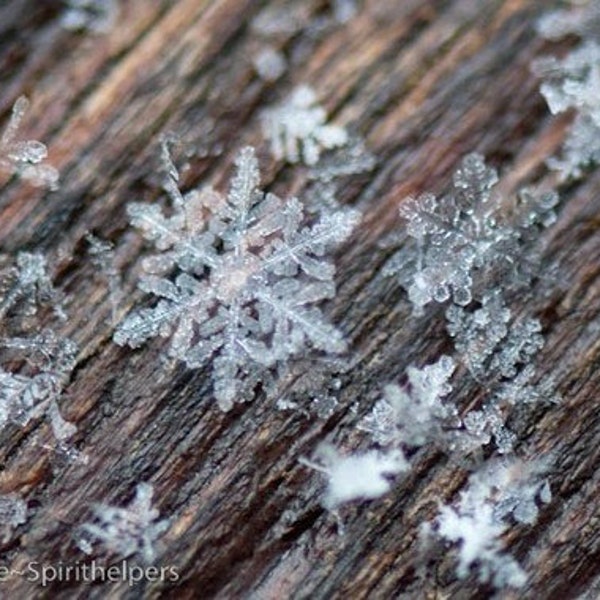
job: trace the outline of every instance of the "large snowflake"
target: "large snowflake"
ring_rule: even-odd
[[[244,148],[238,155],[229,193],[225,196],[209,188],[182,195],[177,185],[178,174],[170,159],[167,147],[163,146],[164,161],[168,167],[166,190],[173,204],[173,214],[167,217],[158,206],[135,203],[129,206],[130,221],[162,252],[146,259],[143,265],[146,272],[139,283],[141,289],[160,298],[156,306],[139,310],[129,315],[119,326],[114,339],[119,344],[137,347],[153,336],[171,336],[170,356],[183,360],[190,367],[199,367],[212,357],[215,395],[221,408],[227,411],[234,402],[248,399],[259,382],[264,382],[277,364],[311,346],[321,351],[339,353],[346,347],[341,333],[329,323],[315,304],[334,295],[334,267],[324,256],[329,247],[347,238],[358,219],[358,213],[350,211],[329,214],[307,225],[302,205],[294,198],[284,202],[275,195],[260,192],[258,163],[253,148]]]

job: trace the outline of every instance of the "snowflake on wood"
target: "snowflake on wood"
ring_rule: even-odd
[[[522,284],[529,281],[529,272],[517,270],[523,244],[529,239],[528,231],[551,224],[555,219],[553,208],[559,200],[555,193],[537,194],[528,189],[522,190],[515,201],[511,218],[501,216],[500,203],[492,198],[492,189],[498,181],[497,171],[486,166],[483,157],[477,154],[470,154],[464,158],[453,179],[453,192],[439,199],[431,194],[424,194],[417,198],[408,197],[402,204],[399,211],[408,223],[407,233],[415,240],[414,259],[408,275],[405,264],[406,252],[400,251],[384,269],[386,275],[399,274],[402,283],[406,288],[416,314],[422,314],[424,306],[433,300],[441,303],[451,299],[458,305],[467,306],[473,299],[474,275],[479,274],[483,280],[488,275],[506,282],[509,277]]]
[[[15,174],[37,186],[47,186],[52,189],[57,189],[58,171],[44,162],[48,154],[46,146],[40,142],[33,140],[19,140],[17,136],[21,121],[29,106],[29,100],[22,95],[16,101],[13,107],[11,117],[0,139],[0,170],[10,174]]]
[[[538,517],[538,504],[551,502],[549,483],[541,478],[546,466],[540,462],[525,463],[516,459],[508,460],[504,459],[487,463],[470,477],[466,489],[461,492],[458,503],[454,506],[442,505],[434,524],[427,523],[422,529],[422,536],[430,538],[437,537],[459,544],[459,560],[456,573],[460,579],[467,577],[473,568],[477,570],[480,582],[490,582],[498,589],[509,587],[518,588],[525,584],[527,576],[515,559],[504,551],[501,537],[513,519],[519,523],[533,525]]]
[[[150,484],[142,483],[137,485],[135,497],[127,508],[115,507],[103,504],[96,504],[93,508],[96,522],[85,524],[81,526],[77,540],[78,547],[88,554],[92,554],[93,541],[100,541],[107,551],[125,558],[136,555],[146,564],[152,564],[156,558],[155,544],[159,537],[167,530],[169,523],[167,519],[158,521],[159,511],[152,507],[153,488]]]
[[[403,444],[410,447],[418,447],[435,440],[440,441],[449,427],[456,427],[458,423],[457,410],[454,405],[445,403],[443,399],[451,392],[452,388],[448,382],[455,368],[455,362],[448,356],[442,356],[438,361],[421,369],[411,366],[407,370],[408,382],[403,386],[389,384],[384,389],[383,398],[376,403],[371,413],[359,424],[359,428],[371,433],[375,442],[383,446]]]
[[[16,258],[16,265],[1,274],[3,292],[0,302],[0,320],[12,311],[22,302],[25,306],[24,314],[30,316],[36,313],[39,305],[45,304],[52,306],[56,316],[62,320],[67,319],[62,303],[62,295],[53,287],[51,279],[47,271],[48,267],[46,259],[42,254],[37,253],[19,252]]]
[[[548,160],[549,166],[558,171],[563,179],[581,177],[585,168],[600,161],[600,28],[600,2],[591,2],[586,6],[571,11],[563,10],[547,14],[539,21],[538,30],[547,39],[558,39],[569,34],[576,34],[582,36],[583,40],[578,46],[563,58],[546,57],[534,62],[533,71],[544,80],[540,89],[553,115],[572,109],[576,110],[576,117],[563,146],[562,156]]]
[[[30,420],[48,414],[55,438],[61,443],[75,433],[76,427],[64,419],[59,411],[58,402],[76,363],[77,345],[70,340],[60,337],[51,330],[45,330],[35,336],[24,338],[10,338],[0,343],[4,347],[22,352],[29,363],[33,372],[29,374],[13,373],[0,368],[0,429],[10,421],[26,427]]]
[[[314,457],[317,462],[301,459],[302,464],[321,472],[327,477],[328,486],[322,502],[323,506],[329,510],[335,510],[341,504],[356,500],[367,500],[379,497],[388,492],[391,488],[390,477],[408,470],[409,466],[400,450],[386,453],[373,450],[362,453],[341,454],[336,448],[328,444],[321,444],[317,449]]]
[[[309,86],[300,86],[294,90],[289,99],[279,106],[264,111],[261,117],[263,134],[270,142],[273,155],[278,159],[285,159],[291,163],[297,163],[301,161],[307,165],[316,165],[322,151],[344,146],[348,141],[348,135],[344,128],[338,126],[325,124],[327,116],[324,109],[317,104],[317,98],[315,93]]]
[[[249,147],[242,150],[235,161],[237,170],[226,197],[211,189],[195,191],[183,196],[177,186],[177,172],[164,149],[169,175],[165,186],[175,209],[172,216],[167,216],[156,206],[133,204],[129,207],[131,222],[163,252],[144,261],[145,274],[139,285],[141,289],[160,298],[157,306],[133,312],[118,328],[114,338],[117,344],[138,347],[151,337],[171,335],[170,355],[193,368],[205,364],[212,356],[215,395],[221,408],[228,411],[234,402],[251,398],[255,385],[269,379],[269,373],[278,363],[302,352],[308,345],[329,353],[341,353],[346,347],[340,332],[327,322],[315,304],[334,295],[334,266],[324,257],[327,250],[348,237],[359,217],[355,210],[329,214],[307,225],[302,206],[294,197],[285,203],[273,194],[263,194],[259,189],[259,172],[254,150]],[[165,276],[174,268],[175,273],[171,280]]]
[[[467,451],[488,443],[494,438],[498,451],[503,454],[512,452],[516,436],[505,427],[507,413],[513,405],[540,402],[556,402],[560,399],[554,390],[554,382],[548,378],[534,384],[536,370],[534,364],[537,355],[544,346],[544,338],[541,332],[541,324],[535,319],[514,319],[500,292],[490,292],[483,297],[480,308],[472,311],[453,305],[446,311],[448,333],[454,338],[455,346],[468,370],[478,382],[486,386],[487,392],[482,408],[470,411],[463,419],[464,431],[455,439],[455,447]]]

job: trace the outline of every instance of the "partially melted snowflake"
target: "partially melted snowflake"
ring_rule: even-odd
[[[307,165],[316,165],[322,151],[344,146],[348,141],[348,135],[344,128],[338,126],[326,124],[327,115],[324,109],[317,104],[317,98],[315,93],[309,86],[300,86],[294,90],[290,97],[279,106],[264,111],[261,117],[263,134],[270,142],[273,155],[278,159],[285,159],[291,163],[302,162]]]
[[[391,488],[391,481],[390,477],[406,471],[409,467],[401,451],[397,450],[392,452],[384,453],[373,450],[361,453],[343,455],[336,448],[328,444],[321,444],[314,455],[317,462],[301,459],[302,463],[325,474],[328,481],[328,486],[322,501],[323,506],[329,510],[334,510],[340,505],[349,501],[374,499],[388,492]]]
[[[115,507],[103,504],[97,504],[93,507],[95,522],[82,524],[76,541],[79,547],[89,555],[93,550],[93,542],[99,541],[109,553],[113,553],[123,558],[127,558],[134,555],[138,556],[145,564],[152,564],[156,556],[155,544],[158,539],[167,529],[169,525],[168,520],[157,520],[159,515],[158,509],[152,508],[153,487],[149,484],[143,483],[137,485],[135,497],[126,508]]]
[[[515,559],[504,551],[501,537],[513,519],[520,523],[532,525],[536,522],[538,514],[538,504],[551,502],[549,483],[540,477],[546,467],[541,463],[527,463],[514,459],[486,463],[482,469],[471,476],[466,489],[460,493],[460,499],[455,506],[441,506],[434,526],[428,525],[422,531],[428,536],[437,536],[459,544],[459,560],[456,573],[460,579],[467,577],[472,570],[476,570],[480,581],[492,583],[496,588],[521,587],[525,584],[527,576]]]
[[[382,445],[399,444],[417,447],[436,440],[440,441],[447,427],[457,426],[457,411],[454,405],[442,402],[452,389],[448,382],[455,368],[454,360],[447,356],[442,356],[437,362],[419,369],[413,366],[408,367],[407,372],[408,380],[406,385],[389,384],[384,389],[384,397],[376,403],[371,413],[360,423],[359,428],[371,433],[375,442]]]
[[[169,176],[166,187],[174,208],[173,216],[165,216],[159,207],[139,204],[129,205],[131,221],[163,252],[143,262],[147,274],[140,281],[140,289],[161,298],[156,306],[134,312],[119,326],[114,338],[115,343],[137,347],[153,336],[171,336],[170,356],[184,361],[190,367],[198,367],[212,358],[215,395],[222,410],[229,410],[234,402],[249,399],[256,385],[269,379],[269,373],[278,363],[303,352],[309,346],[330,353],[339,353],[346,349],[342,334],[326,321],[316,304],[334,294],[334,266],[323,257],[328,249],[347,238],[359,218],[356,210],[330,214],[308,224],[301,203],[293,198],[285,203],[273,194],[263,194],[259,189],[258,163],[252,148],[244,148],[236,160],[237,172],[226,197],[211,189],[195,191],[183,196],[176,185],[177,173],[171,162],[167,161]],[[174,268],[172,279],[166,277]]]
[[[33,140],[19,140],[17,136],[21,121],[29,106],[29,100],[22,95],[15,102],[10,120],[0,138],[0,171],[10,174],[15,174],[37,186],[47,186],[52,189],[57,189],[58,175],[57,170],[44,162],[48,155],[46,146],[40,142]]]

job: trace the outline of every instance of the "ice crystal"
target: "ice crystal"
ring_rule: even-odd
[[[11,117],[0,139],[0,170],[10,174],[15,174],[37,186],[47,186],[52,189],[56,189],[58,180],[58,171],[44,162],[47,156],[47,149],[45,145],[35,140],[19,140],[17,136],[21,121],[29,106],[29,100],[21,95],[14,104]]]
[[[456,441],[456,445],[466,451],[483,444],[487,444],[493,436],[499,453],[511,453],[515,438],[514,434],[505,428],[506,413],[513,405],[540,402],[556,402],[558,398],[552,380],[546,378],[534,384],[536,371],[534,364],[537,355],[544,345],[544,339],[541,333],[541,324],[536,319],[522,318],[515,319],[505,304],[502,295],[498,291],[485,294],[479,308],[471,311],[451,304],[446,313],[448,331],[452,337],[461,359],[473,377],[488,389],[482,408],[470,412],[462,419],[465,431]]]
[[[541,19],[538,28],[541,34],[550,39],[557,39],[571,33],[579,34],[583,38],[582,42],[562,59],[547,57],[533,63],[533,71],[544,80],[540,89],[553,115],[572,109],[576,110],[576,118],[565,141],[561,157],[548,160],[549,166],[558,171],[563,179],[581,177],[585,168],[600,161],[600,47],[599,43],[600,7],[599,2],[590,2],[587,6],[571,11],[564,10],[550,13]]]
[[[348,142],[348,135],[344,128],[338,126],[325,124],[327,116],[324,109],[318,105],[316,93],[309,86],[299,86],[294,90],[289,98],[279,106],[265,110],[261,115],[263,134],[270,142],[273,155],[278,159],[285,159],[291,163],[302,162],[307,165],[316,165],[322,151],[343,146]]]
[[[28,361],[32,369],[32,374],[11,373],[0,368],[0,428],[5,426],[8,420],[24,426],[32,419],[48,414],[55,438],[60,442],[72,436],[77,429],[74,425],[64,420],[59,411],[58,401],[75,365],[77,347],[75,343],[59,336],[51,330],[45,330],[35,336],[24,338],[10,338],[0,344],[7,348],[20,351],[22,356]]]
[[[27,504],[18,494],[12,493],[10,494],[0,495],[0,522],[3,532],[3,543],[6,543],[11,537],[13,528],[26,522],[27,516]]]
[[[372,411],[360,424],[360,428],[371,433],[375,442],[385,446],[392,444],[404,444],[408,446],[419,446],[438,440],[443,436],[445,428],[457,423],[457,411],[454,405],[444,403],[443,399],[453,390],[448,382],[455,368],[454,360],[447,356],[442,356],[437,362],[419,369],[413,366],[408,367],[407,372],[408,382],[403,386],[389,384],[384,389],[384,397],[376,403]]]
[[[105,33],[109,31],[116,22],[119,9],[118,0],[67,0],[67,8],[61,19],[62,26],[66,29],[75,31],[84,29],[98,33]]]
[[[600,2],[597,0],[591,0],[576,7],[552,11],[543,15],[539,20],[537,26],[538,32],[546,38],[552,40],[559,39],[569,34],[590,35],[598,35],[600,31]]]
[[[87,553],[92,553],[92,541],[100,541],[107,551],[125,558],[136,555],[146,564],[151,564],[155,561],[156,552],[154,547],[157,540],[167,529],[169,524],[168,519],[157,521],[159,514],[158,510],[152,507],[153,488],[150,484],[142,483],[137,485],[134,500],[125,508],[115,507],[103,504],[96,504],[93,508],[95,522],[85,524],[81,526],[77,542],[80,548]]]
[[[471,154],[464,158],[460,167],[454,174],[453,192],[439,199],[428,193],[417,198],[409,197],[400,205],[400,214],[407,220],[407,234],[415,240],[414,264],[407,278],[404,263],[405,253],[399,252],[384,269],[385,274],[400,274],[401,282],[406,288],[416,314],[422,314],[424,306],[433,300],[442,303],[452,298],[456,305],[467,306],[473,299],[474,276],[478,273],[483,280],[488,275],[504,281],[511,278],[522,283],[528,280],[528,272],[517,269],[523,244],[528,240],[528,231],[552,223],[555,217],[553,208],[559,200],[555,193],[537,194],[525,188],[514,202],[514,214],[504,218],[499,202],[492,195],[493,188],[498,181],[497,171],[486,166],[481,155]]]
[[[157,306],[133,312],[119,327],[114,338],[118,344],[138,347],[151,337],[171,335],[170,355],[186,362],[189,367],[198,367],[213,357],[213,378],[216,397],[222,410],[230,409],[233,402],[250,398],[255,385],[265,379],[276,364],[300,353],[309,345],[324,352],[337,353],[344,351],[345,344],[340,332],[327,322],[315,304],[334,295],[334,266],[323,257],[328,249],[347,238],[359,217],[355,211],[329,214],[317,221],[307,224],[302,205],[294,198],[284,202],[272,194],[263,194],[259,189],[258,163],[252,148],[244,148],[238,156],[230,190],[226,197],[211,189],[191,192],[184,197],[177,187],[177,173],[170,161],[166,188],[173,204],[173,216],[167,216],[156,206],[133,204],[128,208],[131,221],[162,253],[144,261],[146,273],[139,285],[141,289],[160,298]],[[176,272],[171,279],[164,276],[174,268]]]
[[[85,238],[89,245],[89,252],[92,257],[92,264],[98,268],[104,277],[108,286],[111,307],[112,321],[114,325],[117,321],[117,314],[122,295],[121,280],[120,274],[115,264],[115,254],[113,244],[102,240],[93,235],[88,233]]]
[[[334,510],[341,504],[355,500],[374,499],[388,492],[391,488],[391,481],[387,478],[408,470],[408,465],[401,451],[397,450],[392,452],[384,453],[373,450],[361,453],[343,455],[336,448],[328,444],[321,444],[315,454],[315,462],[302,459],[302,463],[325,474],[328,481],[328,486],[322,501],[323,506],[330,510]]]
[[[446,312],[448,333],[454,338],[456,348],[461,355],[472,375],[479,381],[494,381],[516,377],[520,366],[527,365],[544,345],[544,340],[541,334],[541,325],[537,319],[524,319],[511,322],[511,311],[505,306],[503,296],[498,292],[491,292],[483,296],[480,309],[470,312],[461,307],[451,305]]]
[[[347,178],[372,171],[376,164],[376,157],[367,149],[363,140],[353,135],[343,147],[337,148],[320,158],[317,164],[310,170],[309,175],[311,182],[304,194],[305,202],[309,211],[317,213],[342,210],[337,198],[338,194],[337,190],[340,182],[346,183]]]
[[[459,578],[466,578],[475,566],[481,582],[490,581],[496,588],[521,587],[526,582],[526,574],[513,557],[505,553],[500,537],[513,519],[520,523],[534,525],[538,516],[538,503],[550,503],[551,495],[548,481],[540,479],[546,467],[542,462],[525,463],[516,459],[510,460],[503,459],[486,463],[483,468],[471,475],[467,487],[460,494],[460,498],[456,506],[441,506],[435,525],[426,529],[428,535],[435,535],[460,544],[457,574]]]
[[[3,285],[5,289],[0,302],[0,319],[2,319],[20,303],[24,303],[26,307],[26,314],[35,314],[39,304],[51,305],[57,317],[64,320],[66,316],[62,304],[62,298],[60,294],[53,286],[47,270],[47,259],[41,254],[37,253],[19,252],[16,258],[16,265],[3,274]]]

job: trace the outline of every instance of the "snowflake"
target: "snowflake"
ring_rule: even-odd
[[[19,252],[16,258],[16,266],[3,273],[3,285],[5,292],[0,302],[0,319],[2,319],[22,301],[26,304],[25,314],[34,315],[39,304],[51,305],[57,317],[63,320],[67,319],[63,308],[61,295],[53,286],[50,277],[47,272],[47,259],[41,254],[37,253]]]
[[[548,57],[535,61],[532,66],[534,73],[544,80],[540,89],[546,100],[552,114],[562,113],[570,109],[576,110],[576,117],[565,141],[561,157],[549,159],[548,165],[559,172],[562,179],[582,177],[583,169],[600,161],[600,74],[600,48],[598,35],[600,20],[600,3],[591,1],[588,6],[574,11],[557,11],[544,16],[540,21],[538,29],[543,36],[553,40],[572,33],[583,35],[583,41],[563,59]]]
[[[9,541],[12,535],[12,530],[19,525],[25,523],[27,519],[27,504],[19,495],[13,493],[9,494],[0,495],[0,524],[4,534],[2,540],[4,544]]]
[[[472,311],[451,304],[446,312],[448,333],[453,337],[455,346],[468,370],[479,383],[486,386],[487,392],[482,409],[470,411],[462,420],[466,431],[455,440],[455,446],[466,451],[489,442],[493,436],[499,452],[504,454],[512,451],[515,440],[515,435],[504,427],[505,414],[512,405],[539,402],[556,402],[559,398],[553,390],[555,384],[550,378],[534,384],[535,370],[533,362],[544,345],[544,341],[539,320],[523,318],[514,319],[510,310],[506,307],[501,293],[497,291],[485,294],[479,308]]]
[[[100,239],[89,233],[84,236],[89,245],[89,253],[92,258],[92,263],[100,272],[103,276],[108,286],[109,298],[111,307],[112,323],[116,325],[118,310],[122,296],[121,279],[120,273],[115,264],[115,253],[113,244]]]
[[[392,452],[384,453],[373,450],[362,453],[343,455],[334,447],[328,444],[321,444],[315,454],[316,462],[301,459],[301,463],[325,474],[328,481],[328,486],[322,502],[323,506],[329,510],[334,510],[341,504],[355,500],[364,500],[377,498],[391,490],[391,483],[388,477],[408,470],[408,465],[401,451],[397,450]]]
[[[348,135],[345,129],[338,126],[326,124],[326,111],[317,104],[317,98],[315,93],[309,86],[299,86],[294,90],[289,98],[281,105],[264,111],[261,117],[262,123],[263,135],[270,140],[272,153],[278,159],[285,159],[291,163],[297,163],[301,161],[307,165],[315,165],[319,159],[322,150],[326,150],[344,146],[348,141]]]
[[[457,418],[457,410],[453,405],[443,403],[443,398],[451,392],[452,388],[448,382],[455,368],[454,360],[447,356],[442,356],[437,362],[419,369],[413,366],[407,368],[408,381],[406,385],[389,384],[384,389],[384,397],[376,403],[371,413],[359,424],[359,428],[371,433],[375,442],[385,446],[391,444],[404,444],[408,446],[421,446],[436,440],[440,440],[446,427],[456,426]]]
[[[60,337],[50,330],[45,330],[35,336],[24,338],[11,338],[2,342],[2,346],[15,350],[23,351],[34,372],[30,374],[13,373],[0,369],[0,428],[4,427],[9,420],[25,427],[30,420],[48,414],[55,438],[61,442],[72,436],[77,428],[61,416],[57,403],[76,363],[77,345],[70,340]]]
[[[337,199],[339,183],[341,179],[345,186],[348,177],[369,172],[374,169],[377,161],[375,156],[366,148],[363,140],[357,136],[351,136],[345,146],[335,149],[320,159],[318,163],[310,169],[309,176],[311,182],[303,196],[308,212],[320,213],[343,210]]]
[[[17,135],[19,127],[23,117],[29,106],[29,102],[26,97],[20,96],[13,106],[11,118],[0,139],[0,170],[11,174],[15,174],[37,186],[47,186],[52,189],[57,189],[58,173],[52,166],[43,163],[47,156],[47,147],[40,142],[32,140],[18,140]]]
[[[137,485],[135,497],[126,509],[102,504],[98,504],[93,507],[94,514],[97,522],[82,524],[77,541],[78,546],[89,555],[92,551],[92,540],[99,540],[108,552],[114,553],[123,558],[127,558],[133,555],[138,555],[145,564],[153,564],[156,554],[154,546],[157,539],[167,530],[169,523],[167,519],[158,521],[159,511],[152,507],[153,488],[150,484],[142,483]]]
[[[211,189],[191,192],[184,197],[176,186],[177,174],[165,148],[169,176],[165,187],[173,203],[174,214],[168,218],[157,206],[133,204],[128,208],[131,220],[162,253],[143,262],[146,274],[140,281],[140,289],[161,298],[156,306],[135,311],[118,327],[114,339],[117,344],[138,347],[151,337],[172,335],[169,356],[185,361],[191,369],[204,364],[212,357],[216,400],[224,411],[230,409],[234,401],[242,401],[250,397],[256,384],[269,378],[269,371],[282,361],[303,351],[309,343],[318,350],[333,353],[344,352],[345,343],[339,331],[327,322],[315,304],[334,295],[334,266],[324,258],[327,249],[347,238],[359,218],[356,210],[329,214],[311,224],[306,224],[302,205],[295,199],[284,202],[274,195],[260,193],[258,164],[253,148],[242,149],[236,160],[237,172],[226,197]],[[175,268],[172,280],[164,276]]]
[[[457,305],[466,306],[473,300],[474,274],[480,274],[482,279],[488,279],[492,276],[506,285],[509,278],[514,278],[516,283],[528,282],[528,272],[516,270],[523,245],[529,240],[528,231],[551,224],[555,218],[553,208],[559,200],[555,193],[537,194],[528,189],[522,190],[515,201],[512,220],[502,216],[500,203],[492,199],[492,189],[498,181],[497,171],[486,166],[481,155],[471,154],[463,159],[461,166],[454,174],[453,192],[439,199],[431,194],[425,194],[417,198],[410,197],[401,204],[400,213],[408,222],[407,232],[416,242],[414,263],[407,278],[405,264],[406,252],[398,252],[383,270],[386,275],[398,274],[408,293],[416,314],[422,314],[424,306],[431,301],[444,302],[452,298]]]
[[[540,322],[535,319],[526,319],[514,321],[509,325],[511,318],[511,311],[505,306],[502,294],[497,291],[488,293],[483,297],[480,308],[472,312],[454,305],[450,306],[446,312],[448,333],[454,338],[455,347],[463,358],[471,374],[479,381],[496,381],[504,378],[508,379],[517,376],[519,365],[527,365],[544,345]]]
[[[457,576],[461,578],[467,577],[472,567],[477,566],[480,582],[491,581],[496,588],[521,587],[526,583],[526,574],[513,557],[504,553],[500,537],[506,530],[511,518],[522,524],[534,525],[538,516],[538,503],[548,503],[551,499],[549,484],[540,478],[547,466],[542,462],[534,462],[527,464],[517,459],[507,460],[488,461],[481,469],[470,476],[466,489],[461,492],[457,506],[441,506],[434,526],[428,525],[422,530],[425,536],[438,536],[452,542],[460,542]]]

